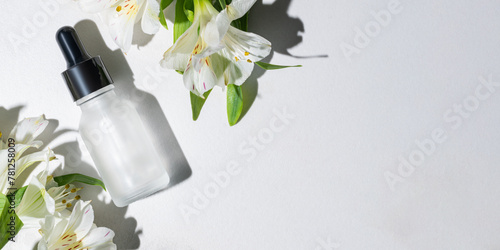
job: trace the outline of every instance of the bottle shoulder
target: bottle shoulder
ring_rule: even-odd
[[[121,123],[136,118],[138,115],[136,110],[130,101],[120,99],[112,92],[107,92],[90,100],[81,105],[82,113],[79,125],[80,129],[85,128],[96,128],[96,126],[102,126],[102,124]]]

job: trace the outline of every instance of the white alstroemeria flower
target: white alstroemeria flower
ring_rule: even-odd
[[[9,176],[17,179],[28,167],[37,162],[43,161],[46,159],[47,151],[43,151],[37,152],[24,156],[21,155],[30,147],[38,148],[44,143],[35,140],[43,131],[48,125],[49,121],[44,119],[43,115],[39,117],[25,118],[17,124],[11,132],[8,138],[6,138],[0,150],[0,193],[7,194],[7,188],[12,187],[8,181],[8,174],[9,164],[15,164],[15,176]],[[14,139],[14,145],[15,154],[14,161],[8,162],[11,159],[9,149],[9,139]],[[50,152],[50,160],[55,158],[54,154]]]
[[[80,190],[84,188],[82,187],[77,188],[72,184],[67,184],[63,186],[58,186],[58,184],[53,180],[53,176],[46,177],[47,183],[45,186],[48,194],[54,199],[55,203],[55,211],[58,212],[62,211],[67,208],[73,207],[73,201],[77,201],[81,199],[80,195],[76,194]]]
[[[217,85],[223,88],[228,84],[242,85],[250,75],[254,66],[254,62],[259,61],[268,55],[271,49],[271,43],[259,35],[242,31],[229,25],[232,21],[242,17],[257,0],[235,0],[219,13],[208,0],[194,0],[194,16],[193,23],[184,34],[180,36],[174,45],[165,52],[160,64],[164,67],[184,72],[183,80],[186,88],[198,96],[203,97],[203,93]]]
[[[93,224],[94,214],[90,201],[84,202],[78,200],[69,218],[61,218],[59,219],[50,215],[45,217],[44,221],[40,223],[42,228],[38,231],[42,234],[42,238],[38,245],[38,250],[58,249],[62,250],[75,249],[87,249],[112,250],[116,249],[116,245],[112,242],[114,235],[113,231],[104,227],[97,227]]]
[[[30,228],[39,226],[39,222],[43,219],[48,215],[54,215],[55,211],[55,200],[47,193],[45,185],[46,177],[46,171],[44,170],[35,177],[31,178],[30,182],[27,187],[25,191],[22,199],[18,206],[14,209],[16,213],[24,224],[24,228]],[[50,148],[46,154],[45,163],[47,166],[53,153]]]
[[[141,19],[141,26],[143,31],[148,34],[153,34],[157,32],[160,26],[159,17],[158,18],[160,9],[159,4],[156,0],[78,0],[80,6],[83,11],[91,13],[99,13],[109,29],[110,35],[115,42],[124,52],[128,52],[131,46],[134,26]]]
[[[28,185],[21,201],[15,209],[16,213],[24,224],[24,228],[38,227],[41,219],[42,220],[48,215],[53,215],[60,218],[65,212],[62,211],[73,206],[72,202],[80,200],[81,197],[76,193],[83,188],[77,188],[72,184],[67,184],[63,186],[60,186],[54,181],[52,176],[47,176],[47,169],[44,169],[35,177],[31,179]],[[53,154],[52,150],[48,149],[45,160],[45,167],[47,168]]]

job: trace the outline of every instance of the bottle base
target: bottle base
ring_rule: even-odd
[[[161,177],[152,182],[150,182],[125,196],[116,198],[112,197],[114,204],[118,207],[123,207],[128,205],[136,201],[147,197],[157,192],[162,190],[168,186],[170,179],[167,173],[166,173]]]

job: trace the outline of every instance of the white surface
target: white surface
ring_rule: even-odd
[[[500,82],[500,1],[401,1],[402,11],[392,16],[391,22],[349,61],[341,50],[341,43],[353,44],[356,26],[362,29],[375,18],[369,13],[387,10],[390,0],[362,1],[292,1],[287,10],[286,1],[278,0],[272,5],[267,1],[252,12],[250,30],[268,37],[281,53],[288,47],[291,54],[310,58],[295,58],[275,52],[269,62],[277,64],[303,64],[303,68],[269,71],[258,78],[258,93],[249,111],[235,127],[228,127],[226,119],[224,93],[216,88],[206,103],[198,122],[191,121],[189,96],[180,75],[172,71],[156,73],[163,52],[172,44],[171,31],[163,30],[151,38],[136,31],[135,44],[126,57],[137,88],[153,95],[158,104],[149,95],[142,107],[151,113],[143,113],[143,118],[156,122],[154,133],[162,134],[165,120],[155,111],[162,109],[193,173],[189,178],[158,194],[121,209],[95,198],[97,188],[87,187],[87,199],[93,198],[97,225],[109,227],[116,232],[115,241],[120,249],[494,249],[500,248],[499,162],[500,158],[500,92],[498,87],[457,125],[457,121],[445,120],[444,115],[459,117],[451,111],[455,105],[470,101],[480,83],[480,76]],[[73,25],[83,19],[94,19],[112,52],[102,55],[115,79],[120,79],[127,65],[109,64],[111,55],[120,58],[122,54],[111,41],[106,29],[95,16],[82,13],[73,1],[64,1],[16,46],[9,40],[12,34],[22,37],[25,24],[42,15],[41,0],[33,1],[2,1],[0,28],[1,81],[0,102],[7,110],[0,119],[1,131],[10,129],[20,106],[20,118],[43,114],[58,121],[57,131],[77,128],[80,112],[73,103],[60,75],[66,66],[54,39],[55,32],[60,26]],[[48,144],[67,160],[69,151],[80,148],[82,163],[67,167],[69,171],[83,171],[96,174],[88,168],[93,164],[77,133],[71,131],[61,134]],[[415,140],[422,141],[440,131],[445,133],[445,138],[413,172],[398,172],[399,157],[407,158],[419,150]],[[203,208],[192,205],[197,193],[215,185],[211,175],[221,173],[234,162],[238,172]],[[280,131],[272,133],[272,140],[266,136],[276,117],[275,112],[285,110],[294,116]],[[248,151],[250,141],[259,135],[269,142],[251,153],[237,149],[243,144]],[[32,248],[37,239],[25,234],[15,246]],[[392,190],[385,176],[391,173],[401,177]],[[188,205],[198,212],[186,220],[181,210]],[[295,32],[303,24],[302,41],[298,44]],[[122,86],[122,93],[130,93],[131,84]],[[88,44],[93,44],[93,38],[85,38]],[[480,94],[486,94],[488,89],[482,88]]]

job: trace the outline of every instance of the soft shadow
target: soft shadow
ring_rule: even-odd
[[[64,129],[56,131],[56,129],[59,125],[59,121],[55,119],[48,119],[45,117],[49,122],[49,123],[43,132],[38,136],[37,140],[43,141],[44,145],[48,145],[56,138],[65,133],[70,132],[77,132],[76,130],[68,129]]]
[[[157,99],[151,94],[135,87],[133,73],[126,60],[123,53],[119,50],[111,51],[104,42],[95,23],[89,20],[84,20],[77,23],[75,26],[80,38],[90,54],[94,56],[100,55],[106,66],[114,82],[116,95],[129,99],[135,106],[145,126],[150,133],[150,137],[168,172],[171,180],[170,181],[169,188],[174,186],[187,179],[192,173],[188,163]]]
[[[258,0],[249,12],[249,31],[253,32],[262,36],[271,42],[275,52],[297,58],[306,58],[329,57],[326,55],[316,55],[300,56],[291,54],[289,50],[302,42],[303,38],[302,36],[305,32],[303,22],[297,17],[293,17],[288,14],[288,11],[292,0],[277,0],[271,4],[263,4],[263,0]]]
[[[139,49],[142,47],[146,46],[152,39],[155,36],[153,35],[147,34],[143,32],[141,27],[141,23],[140,21],[134,25],[134,31],[132,39],[132,43],[133,45],[137,45]]]
[[[300,56],[291,54],[289,50],[302,42],[304,31],[304,23],[297,17],[292,17],[287,13],[292,0],[277,0],[271,4],[264,4],[262,0],[258,0],[254,5],[250,11],[249,16],[249,24],[248,22],[249,31],[260,35],[270,41],[273,49],[269,56],[261,61],[269,63],[275,52],[297,58],[308,58],[329,57],[326,55],[320,55]],[[246,115],[258,96],[258,79],[266,72],[256,64],[254,70],[242,87],[244,103],[240,120]],[[292,69],[283,69],[286,70],[294,70]]]
[[[0,107],[0,130],[3,134],[4,139],[7,135],[8,137],[11,130],[12,130],[19,120],[20,111],[25,106],[17,106],[7,110],[7,109],[1,106]]]

